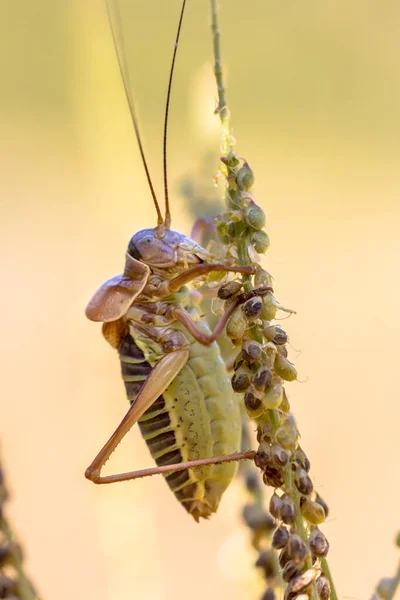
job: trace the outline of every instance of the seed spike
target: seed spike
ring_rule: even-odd
[[[169,203],[167,171],[167,137],[168,121],[170,100],[173,76],[176,57],[183,17],[186,4],[186,0],[183,0],[177,32],[173,54],[168,85],[165,113],[164,123],[163,146],[163,164],[164,184],[165,206],[165,226],[169,229],[171,222],[171,215]]]
[[[164,222],[151,179],[150,174],[145,156],[141,138],[129,81],[128,71],[126,63],[126,56],[124,48],[124,39],[121,25],[121,21],[118,2],[114,0],[106,0],[106,5],[108,17],[112,34],[113,42],[118,61],[119,68],[132,121],[142,161],[153,200],[157,213],[157,222],[160,233],[163,226]],[[114,20],[112,17],[112,11],[114,14]]]

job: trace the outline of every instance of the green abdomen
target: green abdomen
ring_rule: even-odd
[[[223,361],[216,343],[206,347],[192,339],[188,362],[169,387],[144,414],[139,421],[140,429],[153,457],[159,466],[230,454],[240,450],[241,427],[239,405],[232,391]],[[237,464],[232,462],[176,472],[166,476],[167,482],[183,506],[197,520],[201,517],[207,518],[216,511],[222,494],[236,473]],[[129,399],[132,403],[151,369],[142,351],[129,334],[120,347],[122,373]]]

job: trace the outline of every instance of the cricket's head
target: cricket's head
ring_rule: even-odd
[[[182,234],[166,228],[161,229],[157,227],[153,229],[145,229],[134,234],[129,243],[127,251],[129,255],[135,259],[143,262],[150,267],[162,269],[183,269],[203,262],[207,262],[212,259],[212,255],[188,237]]]

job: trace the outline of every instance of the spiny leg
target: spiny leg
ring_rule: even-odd
[[[172,312],[175,318],[182,323],[192,336],[203,345],[211,345],[220,336],[226,325],[230,317],[236,309],[239,306],[254,296],[264,295],[273,291],[271,287],[262,287],[247,293],[243,293],[236,297],[236,299],[232,301],[218,321],[214,329],[211,334],[208,334],[198,328],[197,324],[183,307],[177,306],[172,309]]]
[[[182,286],[197,278],[208,274],[212,272],[233,272],[251,275],[256,273],[255,267],[235,265],[233,266],[221,264],[212,264],[204,263],[188,269],[168,282],[167,287],[168,291],[171,293],[178,291]]]
[[[87,469],[84,476],[96,483],[110,483],[109,477],[102,477],[100,474],[102,468],[114,450],[126,434],[144,413],[167,388],[186,363],[189,356],[189,350],[187,348],[166,354],[155,366],[150,373],[139,392],[134,403],[133,403],[117,428],[110,438]],[[121,481],[126,480],[126,475],[130,475],[125,473],[111,476],[113,481]]]
[[[194,223],[191,231],[190,238],[199,244],[203,246],[203,242],[204,234],[208,233],[214,239],[216,235],[216,228],[211,218],[197,218]]]

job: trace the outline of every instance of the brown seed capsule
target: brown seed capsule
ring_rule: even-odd
[[[5,543],[4,545],[0,546],[0,568],[9,563],[12,562],[13,556],[14,545],[10,543]]]
[[[242,286],[242,284],[238,282],[234,281],[230,281],[220,287],[217,293],[218,297],[221,299],[226,300],[231,298],[235,295],[241,290]]]
[[[282,569],[290,560],[290,556],[288,554],[287,548],[286,547],[280,552],[279,557],[279,563]]]
[[[267,588],[264,593],[261,599],[262,600],[276,600],[276,596],[274,591],[273,588]]]
[[[330,596],[331,589],[330,588],[330,584],[328,578],[324,575],[319,575],[321,576],[317,578],[316,583],[318,595],[320,599],[321,600],[329,600]]]
[[[318,525],[324,522],[325,518],[325,514],[324,510],[320,504],[305,497],[302,497],[301,508],[301,512],[304,518],[310,523],[314,525]]]
[[[249,388],[250,384],[250,379],[248,374],[246,373],[235,373],[232,378],[231,380],[231,384],[234,391],[238,393],[243,392],[244,392]]]
[[[229,319],[226,328],[226,333],[229,338],[233,340],[242,338],[244,334],[247,327],[247,323],[245,318],[241,309],[240,308],[235,310],[231,317]]]
[[[275,562],[274,551],[269,549],[261,551],[255,564],[256,567],[260,567],[264,570],[264,574],[266,578],[272,577],[276,575]]]
[[[266,466],[263,476],[263,481],[265,484],[274,488],[280,488],[283,484],[283,478],[281,470],[270,465]]]
[[[328,506],[321,496],[317,493],[316,496],[315,501],[323,507],[325,513],[325,517],[327,517],[329,513],[329,509]],[[309,470],[308,468],[307,470]],[[308,462],[309,464],[309,461]],[[399,546],[400,548],[400,545]]]
[[[288,337],[285,331],[281,327],[276,325],[272,325],[264,328],[263,331],[264,334],[267,339],[273,342],[277,345],[282,345],[287,343]]]
[[[272,516],[256,504],[247,504],[243,510],[243,519],[248,527],[252,529],[258,529],[269,532],[273,530],[276,525],[274,520]]]
[[[258,447],[257,452],[254,458],[254,461],[257,467],[263,470],[266,468],[270,459],[270,448],[269,444],[265,442],[261,442]],[[273,514],[271,510],[269,511]]]
[[[270,499],[269,506],[269,510],[272,515],[276,518],[280,518],[280,510],[281,500],[279,496],[276,492],[274,492]]]
[[[307,495],[311,494],[313,490],[313,485],[311,480],[308,474],[304,469],[301,468],[297,470],[295,477],[295,484],[300,493]]]
[[[280,381],[276,379],[277,380],[273,380],[271,384],[265,393],[262,400],[265,409],[274,409],[279,407],[282,401],[283,397],[283,389]]]
[[[271,384],[272,380],[272,374],[271,370],[266,367],[261,367],[257,372],[254,377],[252,382],[256,390],[261,391],[266,391]]]
[[[273,444],[271,448],[271,458],[276,465],[280,467],[281,467],[285,466],[288,462],[289,458],[289,453],[283,448],[278,444]]]
[[[260,489],[260,480],[259,473],[254,470],[249,470],[245,475],[245,484],[248,491],[252,494],[256,494]]]
[[[288,545],[288,552],[291,558],[296,562],[302,562],[306,556],[308,551],[305,542],[301,539],[299,535],[295,533],[291,533],[289,538]]]
[[[257,442],[259,443],[262,441],[267,442],[269,445],[271,442],[271,438],[272,434],[271,432],[271,428],[268,424],[264,424],[260,430],[260,427],[257,431]]]
[[[250,241],[253,246],[255,250],[258,254],[264,254],[268,249],[270,245],[270,239],[268,234],[264,231],[256,231],[250,236]]]
[[[246,221],[249,226],[257,230],[262,230],[265,225],[266,219],[265,214],[262,208],[254,203],[247,210],[245,216]]]
[[[243,344],[242,354],[245,360],[251,362],[259,362],[261,359],[264,353],[262,345],[257,342],[253,340],[246,340]]]
[[[291,581],[290,585],[291,591],[297,593],[302,591],[308,587],[315,579],[318,573],[317,569],[311,568],[296,577]]]
[[[281,499],[280,516],[283,522],[287,524],[291,524],[295,520],[296,516],[296,507],[294,502],[292,498],[288,494],[284,494]]]
[[[311,552],[318,557],[324,557],[328,554],[329,548],[329,543],[327,539],[321,531],[316,527],[310,535],[308,540]]]
[[[264,411],[264,407],[262,401],[258,398],[249,390],[245,395],[244,401],[246,410],[248,414],[251,418],[257,418],[262,415]]]
[[[285,565],[282,572],[282,576],[284,580],[284,581],[288,582],[291,580],[301,572],[302,568],[300,565],[293,560],[289,560]]]
[[[299,462],[300,466],[308,472],[310,469],[310,462],[303,450],[299,447],[296,449],[295,456],[296,460]]]
[[[276,549],[281,549],[285,547],[286,546],[289,539],[289,533],[287,529],[284,525],[280,525],[276,530],[273,536],[272,541],[272,546]],[[277,516],[279,517],[279,510]]]
[[[253,321],[259,318],[262,311],[263,305],[261,296],[256,296],[251,298],[244,304],[243,311],[248,321]]]
[[[286,359],[288,355],[288,351],[286,346],[284,345],[278,345],[277,348],[278,352],[284,356]]]
[[[275,372],[286,381],[292,381],[296,380],[297,376],[297,371],[293,364],[279,352],[276,354],[274,366],[275,368]]]

